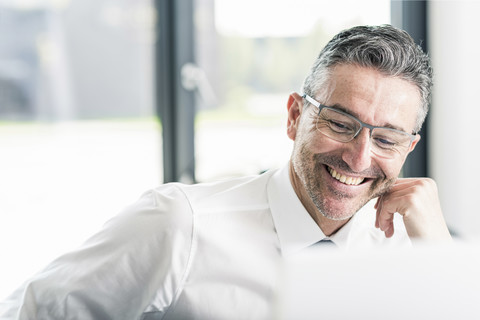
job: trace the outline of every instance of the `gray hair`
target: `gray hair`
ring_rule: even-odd
[[[421,95],[422,104],[417,117],[415,132],[419,131],[426,117],[430,102],[433,72],[428,55],[423,52],[420,46],[415,43],[408,33],[389,25],[379,26],[358,26],[342,31],[330,40],[320,53],[313,65],[310,73],[304,81],[303,88],[304,93],[313,96],[326,88],[333,68],[339,64],[352,64],[364,67],[373,68],[388,76],[398,77],[416,85]]]

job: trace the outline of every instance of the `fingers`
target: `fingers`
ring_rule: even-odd
[[[404,216],[408,213],[412,206],[414,196],[419,193],[417,189],[419,184],[419,179],[415,178],[405,178],[403,179],[398,179],[396,183],[392,186],[388,192],[378,198],[375,205],[376,213],[376,217],[375,226],[384,232],[387,238],[393,236],[394,232],[394,227],[393,223],[394,215],[397,212]]]
[[[376,217],[375,226],[384,232],[386,237],[390,237],[394,234],[393,219],[396,212],[403,216],[403,221],[410,237],[422,238],[427,239],[451,238],[445,223],[441,210],[436,183],[432,179],[426,178],[405,178],[399,180],[391,187],[389,191],[379,197],[375,205],[376,213]]]
[[[395,211],[392,212],[388,211],[388,209],[383,206],[383,197],[379,197],[375,206],[377,210],[376,212],[376,216],[375,227],[378,228],[384,232],[386,237],[389,238],[393,236],[394,232],[394,227],[393,223],[394,215]]]
[[[392,222],[390,224],[384,231],[386,237],[389,238],[393,236],[394,232],[393,219]]]

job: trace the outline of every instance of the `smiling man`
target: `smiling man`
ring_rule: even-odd
[[[340,229],[358,211],[369,201],[377,197],[375,226],[384,231],[387,238],[394,234],[393,216],[397,212],[402,214],[408,236],[425,240],[451,239],[443,218],[434,181],[429,179],[397,179],[406,158],[420,140],[419,132],[427,113],[432,83],[432,73],[428,58],[406,33],[388,26],[378,27],[359,27],[348,30],[334,37],[321,52],[304,84],[304,95],[292,94],[288,102],[288,136],[295,141],[290,170],[290,179],[298,197],[325,235],[330,236]]]
[[[435,182],[430,179],[398,179],[399,173],[406,158],[420,140],[419,131],[427,113],[431,87],[431,70],[428,58],[406,33],[390,26],[352,28],[335,36],[321,52],[305,81],[302,95],[293,92],[288,99],[287,135],[294,143],[291,161],[283,168],[257,176],[199,185],[166,184],[146,193],[136,202],[106,224],[104,228],[77,250],[56,260],[22,286],[0,306],[0,319],[271,319],[278,284],[277,271],[282,258],[296,254],[320,243],[333,242],[338,249],[349,250],[360,248],[410,246],[412,238],[427,241],[451,241],[440,207]]]

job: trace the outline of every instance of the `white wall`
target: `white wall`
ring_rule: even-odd
[[[480,71],[480,1],[430,1],[429,6],[429,48],[435,73],[435,84],[431,115],[430,136],[431,140],[430,161],[432,176],[437,180],[444,213],[450,227],[461,236],[480,238],[480,170],[479,166],[480,150],[480,82],[478,78]]]

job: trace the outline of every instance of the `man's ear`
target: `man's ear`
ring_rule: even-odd
[[[297,93],[293,93],[289,95],[287,106],[288,113],[287,128],[287,134],[290,139],[295,140],[297,131],[299,126],[300,116],[302,112],[303,106],[303,98]]]
[[[415,138],[412,142],[410,147],[408,151],[408,153],[412,152],[421,138],[420,134],[417,134],[415,137]]]

